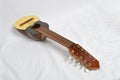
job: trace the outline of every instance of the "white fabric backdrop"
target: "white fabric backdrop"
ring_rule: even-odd
[[[120,24],[120,0],[0,0],[0,80],[120,80]],[[76,64],[72,63],[70,65],[70,61],[65,61],[68,56],[68,51],[64,47],[49,39],[43,42],[35,41],[32,40],[28,38],[16,31],[13,27],[14,22],[18,19],[27,15],[34,15],[39,16],[41,20],[46,22],[49,23],[50,29],[51,29],[57,32],[71,40],[81,45],[86,49],[100,61],[101,66],[100,70],[90,72],[86,74],[81,70],[77,67],[73,66]]]

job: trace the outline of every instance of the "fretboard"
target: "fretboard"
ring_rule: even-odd
[[[58,34],[54,32],[53,31],[46,28],[42,26],[38,28],[35,30],[43,34],[49,38],[50,38],[55,41],[64,46],[68,48],[73,44],[73,42]]]

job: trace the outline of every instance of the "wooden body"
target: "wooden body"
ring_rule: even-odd
[[[57,42],[67,48],[68,48],[71,55],[72,56],[77,59],[80,63],[90,70],[95,70],[100,68],[98,60],[93,57],[93,56],[80,46],[81,45],[76,44],[70,40],[58,34],[51,30],[49,30],[49,27],[47,23],[41,21],[35,16],[28,16],[23,18],[22,18],[15,23],[15,25],[14,25],[17,30],[27,36],[35,40],[45,40],[46,38],[47,37]]]

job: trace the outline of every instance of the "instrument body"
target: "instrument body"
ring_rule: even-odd
[[[40,21],[38,17],[34,16],[27,16],[25,17],[24,17],[20,19],[17,21],[16,22],[14,25],[15,28],[20,32],[32,39],[37,40],[43,41],[44,40],[48,37],[49,38],[57,42],[67,48],[68,48],[71,55],[72,56],[79,62],[77,63],[81,62],[79,63],[88,69],[91,70],[96,70],[100,68],[99,63],[100,62],[96,59],[82,47],[78,44],[77,44],[66,38],[60,35],[49,29],[49,25],[47,23]]]
[[[49,28],[49,25],[46,23],[40,21],[39,18],[38,18],[35,16],[26,16],[26,17],[19,19],[14,25],[17,30],[28,37],[35,40],[40,40],[41,41],[46,39],[46,36],[34,30],[33,27],[36,26],[36,28],[38,24],[39,25],[43,26],[47,28]]]

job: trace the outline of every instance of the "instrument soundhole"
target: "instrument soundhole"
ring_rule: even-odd
[[[36,24],[30,28],[35,29],[36,29],[40,27],[42,25],[38,24]]]
[[[20,24],[20,26],[22,26],[27,23],[34,19],[35,18],[31,18],[26,21]]]

